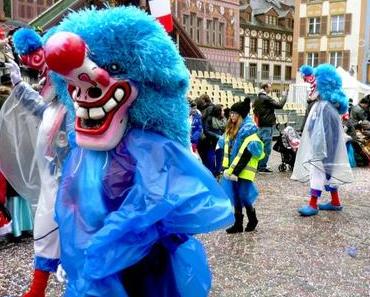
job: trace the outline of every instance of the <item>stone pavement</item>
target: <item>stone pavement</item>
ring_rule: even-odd
[[[345,210],[340,213],[321,212],[317,217],[301,218],[295,210],[304,203],[308,194],[308,187],[289,180],[290,174],[276,172],[280,160],[278,155],[274,154],[272,162],[275,173],[268,175],[259,175],[257,181],[261,194],[256,206],[259,223],[256,233],[228,235],[223,231],[200,236],[206,247],[213,274],[213,282],[212,297],[249,297],[276,296],[307,297],[359,297],[370,296],[370,169],[354,169],[355,183],[342,188],[341,193]],[[32,267],[32,240],[27,240],[19,244],[0,244],[0,296],[20,296],[28,284]],[[52,276],[47,297],[58,297],[62,295],[62,287]]]

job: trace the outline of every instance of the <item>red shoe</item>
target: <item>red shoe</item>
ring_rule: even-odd
[[[3,236],[12,232],[12,223],[10,214],[8,210],[1,204],[0,205],[0,236]]]
[[[34,275],[32,283],[29,291],[22,296],[23,297],[45,297],[45,293],[48,281],[49,276],[49,272],[44,271],[35,269],[37,270],[34,271]]]

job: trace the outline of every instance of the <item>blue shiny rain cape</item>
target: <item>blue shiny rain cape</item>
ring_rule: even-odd
[[[132,129],[125,136],[122,141],[114,150],[107,152],[91,151],[75,147],[65,165],[56,205],[56,216],[61,235],[61,256],[62,264],[68,275],[68,283],[65,295],[69,297],[100,296],[135,296],[127,292],[131,289],[125,283],[125,272],[141,263],[154,263],[153,267],[161,267],[160,271],[146,269],[132,286],[140,289],[143,296],[169,297],[178,296],[207,296],[211,285],[211,277],[202,245],[191,235],[208,232],[233,224],[232,206],[225,193],[208,171],[183,146],[156,133],[136,129]],[[158,258],[154,250],[159,250],[162,256]]]

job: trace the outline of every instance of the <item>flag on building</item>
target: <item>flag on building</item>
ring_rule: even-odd
[[[171,4],[170,0],[149,0],[149,5],[151,13],[159,22],[163,25],[167,32],[171,32],[173,29],[173,21],[171,13]]]

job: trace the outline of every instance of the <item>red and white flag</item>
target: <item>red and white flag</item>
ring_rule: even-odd
[[[171,13],[171,4],[170,0],[149,0],[149,5],[151,13],[159,22],[163,25],[167,32],[171,32],[173,29],[173,21]]]

